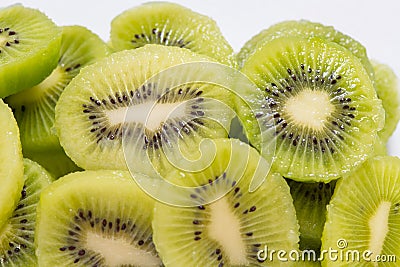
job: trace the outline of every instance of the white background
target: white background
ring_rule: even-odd
[[[236,51],[250,38],[261,30],[266,28],[275,23],[290,19],[305,19],[330,25],[360,41],[367,49],[369,57],[390,65],[400,78],[400,1],[394,0],[336,0],[332,1],[312,0],[277,0],[273,1],[261,0],[176,0],[174,2],[179,3],[196,11],[210,16],[216,21],[225,37]],[[113,18],[125,10],[145,2],[136,0],[114,0],[110,1],[104,0],[70,0],[66,1],[50,0],[0,0],[0,6],[5,6],[17,3],[21,3],[27,6],[39,9],[44,12],[59,25],[68,25],[77,24],[85,26],[93,31],[106,41],[109,37],[110,23]],[[400,156],[400,127],[390,140],[389,149],[390,154]]]

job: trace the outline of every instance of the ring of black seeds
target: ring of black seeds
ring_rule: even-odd
[[[12,30],[8,27],[4,27],[6,28],[0,28],[0,38],[5,38],[4,43],[2,44],[0,44],[0,54],[3,53],[4,49],[4,48],[14,46],[12,45],[19,44],[20,42],[19,37],[17,32]]]
[[[202,118],[206,116],[202,103],[204,99],[200,96],[204,93],[201,89],[197,88],[186,87],[168,91],[163,95],[154,95],[155,84],[145,84],[138,89],[129,91],[129,94],[121,93],[118,92],[103,99],[97,99],[90,97],[88,103],[82,105],[82,112],[86,114],[92,126],[89,130],[98,144],[101,144],[102,140],[121,140],[124,131],[126,130],[128,135],[130,125],[126,124],[111,125],[107,120],[104,120],[106,110],[118,109],[118,108],[141,104],[150,100],[157,100],[157,103],[173,103],[186,100],[195,99],[196,104],[190,105],[188,112],[188,119],[182,120],[175,124],[173,122],[165,123],[158,130],[154,132],[147,130],[140,137],[143,141],[143,149],[159,149],[163,142],[168,142],[166,131],[171,130],[175,131],[179,136],[190,135],[192,131],[196,131],[197,127],[204,125]]]
[[[131,38],[131,43],[136,47],[140,47],[145,45],[148,44],[157,44],[171,46],[176,46],[182,48],[188,48],[188,45],[192,42],[188,41],[186,42],[181,38],[175,38],[171,36],[171,31],[165,29],[153,28],[150,34],[144,33],[138,33],[134,34],[132,40]]]
[[[264,89],[266,95],[264,108],[269,107],[272,113],[276,128],[275,135],[281,138],[290,140],[292,146],[307,146],[307,148],[317,151],[335,153],[336,148],[336,144],[339,139],[343,141],[346,137],[341,134],[347,127],[352,125],[352,120],[356,118],[356,107],[352,105],[351,98],[346,95],[346,90],[340,86],[338,82],[342,77],[334,73],[321,75],[320,69],[314,69],[301,63],[299,67],[300,73],[288,68],[287,71],[288,76],[284,78],[280,79],[279,83],[269,83]],[[311,87],[317,90],[322,90],[328,93],[336,110],[329,116],[330,124],[326,125],[324,133],[318,132],[310,131],[306,139],[298,134],[303,131],[286,117],[283,111],[284,106],[287,99],[296,95],[304,87]],[[260,113],[255,114],[255,118],[259,119],[268,114]]]

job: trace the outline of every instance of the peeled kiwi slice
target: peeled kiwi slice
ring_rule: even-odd
[[[21,5],[14,5],[0,9],[0,97],[5,97],[38,84],[49,75],[57,63],[61,39],[61,30],[45,15],[38,10],[25,7]]]
[[[322,238],[322,249],[326,250],[333,249],[337,250],[343,254],[344,261],[334,261],[326,257],[323,266],[354,266],[355,263],[359,266],[399,266],[394,257],[400,258],[400,244],[399,240],[400,230],[400,159],[396,157],[384,156],[370,159],[349,176],[338,181],[335,192],[327,209],[327,219]],[[381,261],[377,260],[376,255],[382,255]],[[346,261],[346,255],[350,255],[350,259]]]
[[[38,209],[37,229],[35,237],[37,246],[36,252],[40,266],[161,266],[161,261],[158,257],[153,244],[151,224],[154,200],[141,191],[131,177],[129,172],[107,171],[86,171],[66,175],[55,182],[42,193]]]
[[[287,180],[294,203],[296,213],[300,228],[300,241],[299,245],[301,250],[314,250],[318,258],[321,246],[321,238],[326,216],[326,206],[329,202],[334,191],[336,180],[329,183],[325,183],[321,182],[317,183],[310,183],[298,182],[294,180],[288,179]]]
[[[382,140],[386,142],[395,130],[398,122],[400,118],[400,97],[399,92],[398,79],[396,75],[391,68],[387,65],[376,61],[372,61],[373,66],[375,74],[375,86],[378,96],[382,101],[383,106],[385,110],[385,125],[382,130],[378,133]]]
[[[19,130],[17,124],[10,108],[0,99],[0,159],[2,163],[0,167],[0,228],[5,223],[12,213],[17,204],[23,185],[23,166],[21,146],[19,135]]]
[[[38,164],[28,159],[23,159],[24,169],[24,186],[20,193],[18,203],[13,213],[4,226],[0,235],[0,262],[1,266],[37,266],[37,260],[35,254],[34,236],[36,217],[36,207],[40,196],[41,190],[50,184],[53,180],[52,176],[42,167]]]
[[[60,95],[64,89],[69,83],[80,71],[84,67],[107,55],[109,50],[105,43],[96,35],[87,29],[81,26],[66,26],[62,28],[62,41],[58,59],[58,64],[53,71],[44,81],[33,87],[11,96],[6,99],[7,103],[12,107],[21,132],[21,139],[24,155],[40,163],[46,168],[54,171],[57,177],[65,174],[64,168],[69,171],[78,169],[64,153],[55,132],[53,128],[55,117],[55,107]],[[61,168],[57,170],[52,163],[53,154],[61,154],[57,161],[60,161]]]
[[[184,180],[172,173],[166,178],[172,181],[191,188],[191,192],[179,197],[187,199],[187,206],[167,205],[157,201],[155,206],[153,224],[154,242],[162,260],[165,266],[281,266],[284,262],[269,259],[269,253],[265,254],[265,250],[298,250],[298,228],[293,205],[288,186],[282,176],[274,174],[268,175],[260,169],[258,164],[262,159],[255,149],[234,139],[217,139],[212,141],[215,146],[215,157],[207,169],[196,173],[187,173]],[[266,179],[255,191],[249,192],[250,183],[254,179]],[[177,195],[173,192],[169,192],[172,198]]]
[[[264,155],[270,152],[273,142],[277,143],[273,168],[284,176],[290,178],[302,177],[303,181],[328,181],[338,178],[351,171],[373,153],[373,147],[377,139],[377,131],[382,128],[384,111],[381,102],[377,97],[373,85],[359,59],[340,45],[317,38],[306,39],[295,37],[281,37],[266,43],[250,56],[241,70],[254,82],[265,97],[257,101],[261,111],[253,112],[238,101],[237,112],[246,130],[250,143]],[[266,129],[272,138],[260,140],[260,132],[253,128],[257,121],[261,124],[270,124],[275,125]],[[246,95],[250,96],[255,92],[247,90],[239,93],[246,99]]]
[[[149,2],[125,11],[121,14],[114,18],[111,24],[111,45],[114,49],[118,50],[138,48],[147,44],[158,44],[186,48],[198,53],[212,57],[219,62],[234,66],[235,62],[233,54],[233,50],[223,36],[214,20],[207,16],[200,14],[178,4],[166,2]]]
[[[145,157],[154,158],[155,163],[160,161],[161,148],[174,151],[179,140],[189,148],[194,146],[204,137],[226,137],[233,112],[226,104],[230,103],[230,97],[226,90],[217,85],[204,82],[200,79],[185,81],[186,77],[196,76],[198,69],[189,67],[191,63],[199,65],[202,70],[206,72],[206,76],[219,76],[207,68],[212,61],[208,58],[185,49],[159,45],[147,45],[137,49],[118,52],[83,69],[67,87],[62,94],[56,106],[56,128],[62,146],[77,165],[85,169],[127,169],[125,155],[131,155],[132,164],[140,168]],[[180,67],[176,71],[168,72],[176,66]]]
[[[252,53],[256,51],[265,42],[281,37],[286,36],[288,37],[293,36],[309,38],[310,37],[315,37],[339,44],[350,51],[352,53],[358,58],[359,58],[371,79],[374,77],[374,71],[365,48],[362,44],[331,26],[327,26],[322,24],[305,20],[299,20],[297,21],[286,21],[278,23],[262,31],[253,37],[248,41],[245,44],[241,49],[237,56],[240,67],[242,66]]]

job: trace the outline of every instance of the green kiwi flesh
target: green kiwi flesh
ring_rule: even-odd
[[[400,118],[400,99],[399,90],[398,79],[396,75],[392,69],[387,65],[376,61],[372,61],[373,66],[375,74],[375,86],[377,93],[377,95],[382,101],[383,106],[385,110],[385,125],[381,131],[380,130],[378,134],[382,140],[386,143],[395,130],[397,126],[398,122]]]
[[[108,49],[105,43],[96,35],[87,29],[81,26],[66,26],[62,28],[62,39],[61,46],[58,57],[58,64],[47,78],[37,85],[7,98],[6,102],[12,107],[21,132],[21,140],[24,151],[37,151],[62,150],[55,132],[51,129],[54,125],[55,115],[55,107],[60,95],[64,89],[69,83],[80,71],[84,67],[91,64],[98,59],[108,55]]]
[[[161,261],[158,257],[153,244],[151,224],[154,200],[144,193],[133,180],[129,172],[115,171],[88,171],[69,174],[57,180],[42,193],[38,208],[37,228],[35,236],[39,266],[161,266]]]
[[[377,97],[373,85],[360,61],[350,52],[337,44],[317,38],[306,39],[295,37],[281,37],[266,43],[250,56],[241,70],[250,78],[264,95],[264,99],[258,100],[261,112],[253,113],[239,103],[236,109],[245,129],[252,134],[248,134],[249,142],[264,154],[269,152],[272,143],[276,142],[276,151],[273,166],[275,171],[289,178],[301,177],[306,181],[329,181],[340,177],[351,171],[373,153],[373,147],[377,139],[377,131],[382,128],[384,112],[381,102]],[[253,129],[257,122],[275,124],[266,130],[273,138],[260,140],[260,134]],[[241,92],[244,96],[254,92]]]
[[[356,256],[348,261],[331,261],[326,256],[322,266],[367,266],[398,266],[398,262],[393,262],[393,254],[398,259],[400,255],[400,244],[399,240],[400,230],[400,159],[396,157],[383,156],[370,159],[349,176],[339,180],[336,186],[335,192],[327,208],[327,217],[322,239],[322,250],[337,249],[345,255],[351,254],[360,256],[358,261]],[[387,261],[375,261],[377,255],[382,255]]]
[[[48,186],[53,180],[52,176],[38,164],[28,159],[24,159],[24,185],[21,191],[20,198],[16,207],[12,215],[7,222],[2,228],[0,236],[0,266],[37,266],[37,260],[35,254],[34,236],[36,217],[36,207],[40,196],[41,190]]]
[[[336,180],[326,184],[322,182],[316,183],[310,183],[298,182],[294,180],[288,179],[287,180],[294,203],[297,218],[300,228],[300,241],[299,245],[301,250],[312,250],[316,252],[317,258],[319,254],[321,246],[321,238],[326,216],[326,206],[329,202],[334,191]]]
[[[293,205],[288,186],[282,176],[274,174],[269,175],[257,172],[257,165],[261,158],[255,149],[235,139],[217,139],[213,140],[216,149],[216,155],[209,167],[199,173],[187,173],[184,180],[173,174],[167,177],[172,182],[185,186],[190,186],[191,190],[181,197],[187,199],[192,204],[185,207],[168,205],[157,201],[155,206],[153,224],[154,242],[163,262],[166,267],[171,266],[279,266],[284,263],[264,257],[263,251],[266,247],[270,250],[276,250],[281,249],[287,251],[298,250],[298,226]],[[265,180],[258,189],[250,193],[249,188],[252,179],[257,179],[261,174]],[[169,193],[175,195],[173,191]]]
[[[374,77],[374,71],[370,61],[369,60],[365,47],[360,43],[349,36],[339,31],[333,27],[324,25],[320,23],[313,22],[306,20],[297,20],[299,21],[290,20],[275,24],[256,35],[244,44],[237,56],[239,64],[241,67],[249,56],[265,43],[273,39],[285,36],[289,37],[293,36],[309,38],[310,37],[315,37],[339,44],[350,51],[352,53],[358,58],[359,58],[371,79]]]
[[[0,97],[5,97],[38,84],[48,76],[57,64],[59,50],[61,39],[61,30],[45,15],[38,10],[25,7],[21,5],[13,5],[0,9]]]
[[[166,2],[153,2],[146,3],[125,11],[121,14],[114,18],[111,24],[111,46],[116,50],[120,50],[137,48],[149,44],[158,44],[190,49],[195,52],[209,56],[220,62],[231,66],[235,66],[235,61],[232,48],[222,35],[215,21],[209,17],[200,14],[178,4]]]
[[[178,73],[162,75],[166,70],[179,65],[185,67],[185,63],[212,62],[209,58],[181,48],[158,45],[147,45],[140,48],[118,52],[83,69],[67,87],[62,94],[56,106],[56,128],[61,144],[70,158],[79,166],[85,169],[127,169],[125,158],[126,153],[132,155],[137,166],[141,166],[141,160],[149,155],[159,162],[162,144],[174,143],[175,137],[191,144],[190,140],[196,140],[203,137],[227,137],[232,111],[228,106],[220,104],[216,99],[230,103],[228,93],[222,88],[216,85],[204,83],[174,84],[185,77],[185,69]],[[221,125],[208,118],[225,118]]]
[[[19,130],[17,124],[10,108],[0,99],[0,159],[3,164],[0,165],[0,228],[5,223],[12,213],[18,202],[24,181],[23,178],[23,160],[20,140],[19,137]]]

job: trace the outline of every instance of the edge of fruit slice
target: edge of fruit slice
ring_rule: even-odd
[[[4,34],[0,36],[0,49],[2,49],[0,56],[0,97],[4,97],[33,86],[45,79],[51,72],[57,64],[59,50],[61,42],[61,29],[54,24],[47,16],[38,10],[25,7],[19,4],[0,9],[0,28]],[[12,46],[18,46],[18,49],[13,49]],[[3,44],[4,40],[7,43]],[[2,36],[9,35],[6,37]]]
[[[15,208],[20,197],[20,193],[23,187],[24,180],[23,175],[23,170],[24,170],[21,144],[19,137],[19,130],[15,119],[10,108],[0,99],[0,157],[1,164],[0,169],[0,228],[10,216]]]
[[[193,11],[179,4],[160,1],[162,2],[149,2],[127,10],[114,18],[111,23],[110,41],[113,48],[119,50],[137,48],[146,44],[158,44],[185,48],[197,53],[205,55],[213,58],[219,62],[235,67],[236,65],[233,49],[225,39],[215,21],[211,18]],[[190,40],[185,40],[185,38],[190,38]]]

